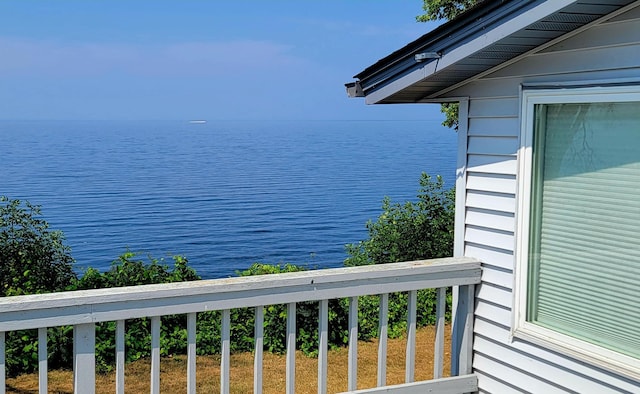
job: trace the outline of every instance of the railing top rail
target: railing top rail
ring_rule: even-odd
[[[304,271],[299,272],[162,284],[54,293],[0,298],[0,331],[136,318],[140,317],[204,311],[356,296],[479,283],[481,270],[479,260],[467,257],[458,257],[387,264]]]

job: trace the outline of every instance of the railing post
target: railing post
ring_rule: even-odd
[[[160,330],[161,320],[160,316],[151,316],[151,363],[150,386],[150,390],[152,394],[159,394],[160,390]]]
[[[73,329],[74,345],[74,393],[95,394],[95,323],[82,324],[75,325]]]
[[[220,370],[221,388],[220,390],[221,394],[228,394],[230,391],[230,329],[231,325],[230,318],[230,309],[226,309],[222,311],[221,332],[221,365]]]
[[[451,368],[451,376],[457,376],[469,374],[472,372],[472,349],[473,329],[474,307],[474,285],[465,285],[458,288],[458,301],[453,318],[452,337]]]
[[[326,299],[320,301],[319,308],[319,332],[318,369],[318,394],[327,394],[328,357],[328,300]]]
[[[387,346],[388,326],[388,302],[389,294],[385,293],[380,295],[378,338],[379,341],[378,346],[377,379],[377,387],[381,387],[386,385]]]
[[[123,394],[126,392],[124,390],[125,374],[124,370],[125,366],[125,320],[118,320],[116,323],[116,390],[116,394]]]
[[[436,320],[435,333],[434,356],[434,367],[433,378],[436,379],[442,378],[443,374],[444,358],[444,340],[446,300],[446,294],[447,288],[442,287],[437,289],[436,304]]]
[[[263,387],[263,361],[264,339],[264,306],[257,306],[255,309],[255,325],[254,332],[255,330],[254,351],[254,393],[262,393]]]
[[[187,314],[187,386],[187,394],[196,394],[196,363],[197,359],[196,348],[196,338],[197,314],[194,312]]]
[[[349,297],[349,310],[348,323],[349,333],[348,340],[349,344],[348,353],[348,391],[355,391],[357,388],[357,352],[358,330],[358,297]]]
[[[38,362],[39,384],[39,394],[46,394],[48,391],[48,369],[47,332],[47,327],[42,327],[38,329]]]
[[[414,381],[415,377],[415,363],[416,341],[417,311],[417,290],[413,290],[408,292],[407,313],[407,337],[405,359],[405,382],[410,383]]]
[[[286,394],[295,394],[295,366],[296,344],[296,302],[287,303],[287,340],[286,347]]]

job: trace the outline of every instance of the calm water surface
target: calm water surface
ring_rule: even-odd
[[[443,175],[449,186],[454,183],[456,133],[440,126],[438,121],[268,122],[210,122],[206,124],[189,124],[185,122],[161,122],[1,121],[0,126],[0,156],[2,160],[0,194],[42,205],[44,217],[54,229],[63,229],[79,269],[89,266],[104,269],[127,248],[162,258],[175,254],[184,254],[199,274],[206,278],[229,276],[257,261],[268,263],[288,262],[323,267],[340,266],[345,257],[344,245],[367,238],[365,222],[378,216],[382,197],[386,195],[399,202],[415,198],[421,171]]]

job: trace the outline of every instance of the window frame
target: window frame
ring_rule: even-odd
[[[640,101],[640,86],[601,86],[593,87],[521,89],[521,113],[520,144],[518,154],[518,183],[514,283],[514,295],[513,322],[511,332],[512,340],[519,338],[590,363],[611,371],[636,378],[640,378],[640,359],[625,355],[536,324],[527,320],[529,268],[528,250],[529,252],[532,195],[533,155],[533,138],[535,122],[535,106],[542,104],[619,102]]]

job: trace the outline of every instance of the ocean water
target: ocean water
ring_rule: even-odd
[[[389,196],[395,201],[415,200],[420,172],[442,175],[449,187],[454,184],[456,134],[435,121],[371,121],[213,122],[192,125],[187,122],[123,121],[0,121],[0,194],[41,205],[44,217],[53,228],[63,230],[79,271],[89,266],[105,270],[127,248],[171,261],[170,255],[183,254],[203,278],[225,277],[246,268],[253,262],[305,264],[316,267],[338,267],[346,257],[344,245],[367,238],[366,221],[378,217],[383,196]]]

